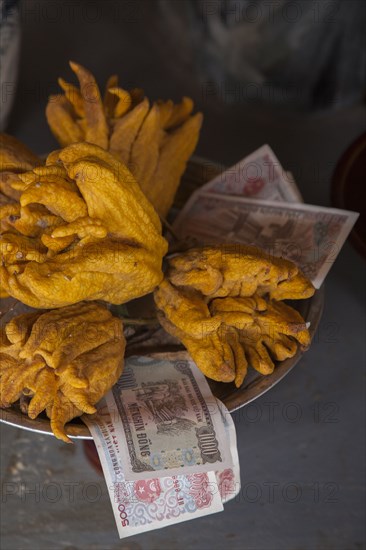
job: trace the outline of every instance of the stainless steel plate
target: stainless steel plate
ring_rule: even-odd
[[[260,375],[256,370],[250,369],[241,388],[236,388],[234,384],[226,384],[208,380],[214,395],[224,403],[230,412],[248,404],[262,395],[278,383],[300,360],[304,352],[299,350],[295,356],[278,364],[272,374],[268,376]],[[176,201],[176,207],[180,208],[195,189],[219,173],[221,169],[218,165],[206,160],[195,158],[189,164]],[[36,420],[31,420],[20,411],[19,407],[17,403],[8,409],[0,409],[0,421],[27,430],[40,433],[53,435],[48,418],[41,415]],[[297,302],[293,304],[298,310],[306,321],[310,323],[309,331],[312,339],[316,331],[322,314],[324,299],[323,286],[313,297],[307,300]],[[12,317],[30,309],[12,298],[0,301],[0,323],[4,324]],[[84,439],[92,439],[89,431],[85,424],[78,418],[67,425],[67,433],[71,438]],[[144,354],[144,348],[140,352]]]

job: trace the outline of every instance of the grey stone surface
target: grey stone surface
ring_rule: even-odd
[[[91,467],[84,456],[81,443],[69,446],[48,437],[1,425],[1,550],[65,550],[164,549],[343,550],[364,549],[365,362],[365,262],[347,243],[327,278],[325,308],[318,333],[308,353],[283,381],[259,400],[234,414],[242,473],[242,492],[236,500],[227,504],[223,513],[119,541],[104,480]],[[46,152],[55,146],[43,116],[47,94],[57,90],[56,76],[70,76],[67,59],[75,59],[92,69],[102,82],[111,71],[120,73],[121,80],[129,85],[142,84],[153,97],[192,95],[206,116],[198,153],[226,165],[233,163],[267,141],[271,145],[285,167],[293,171],[306,202],[329,205],[330,178],[336,162],[346,147],[365,129],[365,107],[360,106],[317,114],[298,114],[286,109],[266,109],[246,103],[227,104],[218,97],[207,99],[190,56],[179,50],[162,26],[153,2],[139,4],[139,11],[128,2],[123,4],[139,14],[135,23],[113,15],[110,2],[90,2],[88,12],[81,13],[84,1],[76,2],[72,22],[67,17],[66,8],[70,3],[27,0],[23,17],[23,40],[19,87],[9,131],[39,152]],[[92,6],[102,15],[92,23]]]

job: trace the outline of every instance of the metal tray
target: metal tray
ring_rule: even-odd
[[[304,352],[298,350],[295,356],[279,363],[271,375],[265,376],[250,368],[242,386],[237,389],[233,383],[226,384],[208,380],[214,395],[224,403],[230,412],[235,410],[255,400],[276,385],[300,360]],[[177,209],[181,208],[193,191],[204,183],[220,173],[223,168],[207,160],[195,157],[189,163],[174,205]],[[10,409],[0,409],[0,421],[20,428],[39,433],[53,435],[49,421],[45,415],[40,415],[36,420],[31,420],[21,412],[18,405],[14,404]],[[306,321],[310,323],[309,331],[312,339],[316,331],[322,314],[324,299],[323,286],[312,298],[293,304],[298,310]],[[12,317],[30,309],[11,297],[0,301],[0,324],[6,323]],[[89,431],[85,424],[79,419],[75,419],[67,425],[67,433],[71,438],[84,439],[92,439]],[[166,350],[172,353],[173,350],[170,345]],[[141,353],[145,353],[145,348],[141,348]],[[159,351],[164,351],[160,347]]]

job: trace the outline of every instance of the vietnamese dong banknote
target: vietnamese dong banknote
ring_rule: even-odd
[[[237,496],[241,489],[240,470],[240,466],[237,447],[237,442],[235,426],[231,415],[225,405],[217,399],[217,404],[222,417],[226,432],[228,437],[233,467],[222,470],[217,470],[215,473],[217,482],[222,502],[225,503]]]
[[[201,473],[231,467],[232,461],[224,425],[215,399],[202,373],[190,359],[170,359],[135,356],[129,358],[126,362],[123,376],[106,398],[109,411],[117,433],[121,434],[120,450],[123,460],[125,477],[129,480],[146,479],[171,475],[179,475],[183,470],[188,473]]]
[[[120,538],[124,538],[152,530],[222,511],[223,505],[221,494],[225,500],[232,498],[240,487],[240,480],[235,479],[235,470],[226,470],[219,481],[214,472],[190,474],[183,474],[158,478],[154,477],[132,481],[126,481],[124,474],[124,466],[119,447],[120,435],[116,436],[114,424],[105,401],[98,404],[98,413],[92,417],[84,415],[83,419],[88,426],[94,440],[102,467],[104,476],[108,489],[114,516]]]
[[[268,145],[264,145],[242,160],[230,168],[225,169],[218,175],[200,188],[201,191],[220,194],[235,195],[263,200],[290,202],[304,202],[291,173],[284,170],[272,150]]]
[[[313,283],[316,288],[320,287],[358,217],[359,213],[325,207],[276,201],[265,201],[200,191],[193,194],[176,219],[173,226],[178,238],[183,239],[193,237],[198,245],[221,244],[225,254],[225,243],[237,243],[240,255],[240,245],[255,245],[276,256],[281,256],[293,261]]]

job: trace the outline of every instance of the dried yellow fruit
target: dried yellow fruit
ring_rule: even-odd
[[[167,249],[167,244],[161,233],[161,225],[158,215],[143,193],[130,171],[113,155],[95,145],[79,143],[53,153],[47,158],[46,165],[19,175],[20,179],[26,186],[20,197],[20,205],[6,205],[2,207],[2,222],[3,232],[0,242],[3,260],[0,270],[1,286],[12,296],[33,307],[44,308],[60,307],[84,300],[102,299],[116,304],[125,302],[151,292],[162,279],[162,259]]]
[[[43,410],[51,420],[51,427],[56,437],[66,442],[70,442],[65,430],[65,424],[74,418],[84,413],[91,414],[95,412],[95,404],[105,395],[122,374],[125,343],[121,321],[113,316],[105,307],[95,303],[82,303],[75,305],[45,312],[26,313],[11,320],[0,332],[0,406],[4,409],[26,395],[30,400],[26,408],[27,415],[34,420]]]
[[[65,94],[64,96],[51,96],[46,109],[46,115],[51,130],[61,145],[66,146],[76,142],[85,141],[99,146],[116,154],[128,167],[137,180],[143,191],[155,207],[160,216],[165,217],[172,204],[187,162],[196,147],[202,122],[202,114],[192,115],[194,104],[190,98],[184,96],[180,103],[174,104],[171,100],[165,101],[159,100],[151,105],[141,89],[136,88],[128,91],[118,86],[118,78],[114,75],[108,79],[103,100],[94,77],[88,70],[76,63],[69,62],[79,81],[80,89],[59,78],[59,83]]]
[[[294,355],[298,348],[306,349],[311,340],[305,322],[297,311],[277,299],[296,299],[310,297],[314,292],[314,288],[293,263],[283,259],[271,257],[255,247],[242,247],[239,254],[237,245],[229,245],[224,248],[208,247],[193,249],[170,258],[167,275],[154,294],[161,324],[168,332],[179,339],[187,349],[198,366],[206,376],[218,381],[233,382],[238,387],[242,384],[249,364],[262,374],[270,374],[274,368],[274,360],[281,361]]]
[[[169,277],[172,283],[177,286],[190,286],[209,298],[232,296],[250,296],[256,293],[263,295],[268,293],[271,298],[278,299],[304,299],[314,295],[314,288],[312,284],[301,272],[293,262],[270,255],[256,247],[233,244],[229,244],[221,246],[192,249],[184,254],[178,254],[170,259]]]

